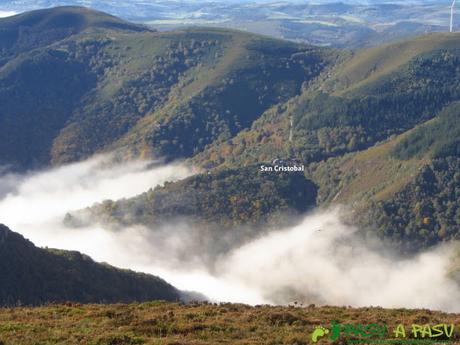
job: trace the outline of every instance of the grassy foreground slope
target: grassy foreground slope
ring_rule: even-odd
[[[73,301],[85,303],[108,303],[142,301],[157,300],[157,299],[175,301],[181,299],[181,292],[160,278],[127,270],[121,270],[107,264],[96,263],[91,258],[77,252],[37,248],[29,241],[0,224],[0,305],[38,305],[43,303]]]
[[[369,308],[313,307],[304,308],[296,307],[279,307],[261,306],[255,307],[233,304],[180,304],[155,302],[151,303],[124,305],[81,305],[77,304],[55,305],[31,308],[0,309],[0,342],[5,345],[60,344],[110,345],[117,344],[129,345],[133,344],[198,345],[230,344],[237,345],[303,345],[312,344],[311,335],[315,327],[320,325],[328,327],[333,320],[345,324],[387,324],[390,330],[400,324],[405,324],[407,328],[412,324],[435,324],[442,323],[459,325],[460,315],[422,310]],[[348,344],[344,338],[333,342],[328,339],[321,339],[319,344]],[[458,343],[459,338],[457,333],[452,337],[453,343]],[[389,338],[394,338],[390,333]]]

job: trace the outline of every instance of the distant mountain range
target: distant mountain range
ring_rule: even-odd
[[[209,26],[241,29],[246,31],[300,42],[320,45],[351,48],[375,45],[428,32],[447,31],[449,22],[449,2],[415,0],[411,1],[246,1],[173,1],[166,0],[150,1],[121,1],[117,2],[106,0],[91,1],[83,0],[51,0],[25,1],[0,1],[0,11],[22,12],[36,9],[67,5],[88,6],[123,18],[127,20],[148,24],[155,28],[162,30],[188,26]]]

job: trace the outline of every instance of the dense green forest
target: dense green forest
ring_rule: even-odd
[[[160,300],[178,301],[182,296],[179,291],[158,277],[126,270],[117,269],[107,264],[100,264],[95,262],[88,257],[80,253],[60,250],[38,248],[18,234],[11,231],[4,226],[0,225],[0,288],[0,306],[39,305],[52,302],[65,302],[69,301],[87,303],[109,303]]]
[[[79,210],[68,210],[62,223],[73,231],[87,231],[102,224],[107,231],[138,235],[135,240],[155,243],[148,257],[173,268],[179,262],[183,273],[190,267],[207,267],[211,278],[226,278],[220,261],[233,250],[270,232],[298,224],[311,210],[328,211],[330,207],[342,206],[344,223],[357,227],[357,234],[383,245],[399,258],[415,257],[433,246],[460,241],[460,34],[437,33],[370,49],[338,50],[287,42],[231,30],[203,28],[159,32],[98,12],[74,6],[27,13],[0,20],[0,172],[23,172],[26,180],[38,168],[46,169],[83,160],[97,153],[108,153],[118,163],[138,159],[155,160],[145,169],[175,160],[200,172],[184,179],[157,185],[132,198],[104,201]],[[436,316],[454,322],[459,316],[420,310],[369,308],[296,306],[280,307],[203,303],[164,303],[157,300],[178,301],[204,297],[180,291],[160,278],[98,263],[78,252],[37,247],[23,237],[0,224],[0,307],[0,345],[51,343],[137,344],[153,342],[165,343],[308,344],[312,329],[325,321],[366,319],[373,322],[425,324]],[[260,165],[272,165],[276,158],[305,165],[305,171],[293,173],[262,172]],[[460,254],[449,261],[447,282],[459,282]],[[295,288],[283,287],[283,292],[297,299]],[[66,303],[27,308],[23,305],[43,305],[51,302]],[[154,301],[141,304],[103,304]],[[5,177],[8,185],[17,175]],[[340,337],[334,344],[346,343]]]
[[[308,100],[305,104],[301,104],[293,111],[293,115],[297,122],[299,142],[301,156],[307,159],[317,159],[365,148],[391,136],[407,130],[435,116],[446,105],[460,98],[460,87],[459,50],[443,50],[418,56],[403,66],[397,71],[342,96],[335,96],[322,93]],[[318,149],[309,149],[304,143],[309,136],[314,136],[311,141],[316,141]]]
[[[416,156],[420,157],[428,153],[435,158],[442,158],[451,156],[460,157],[460,103],[454,103],[444,109],[434,120],[429,122],[422,126],[418,127],[406,138],[397,145],[394,150],[393,155],[398,158],[404,160],[410,159]]]
[[[298,96],[265,112],[250,129],[223,143],[210,147],[193,158],[192,162],[209,168],[218,167],[244,166],[256,158],[267,160],[291,155],[308,165],[306,175],[318,185],[318,205],[346,204],[357,211],[356,223],[392,242],[401,251],[412,252],[446,241],[458,239],[460,231],[455,205],[459,202],[456,192],[455,165],[458,157],[460,77],[459,72],[459,51],[455,43],[459,36],[431,35],[426,38],[379,49],[380,55],[373,54],[375,49],[362,52],[337,64],[326,76],[322,75]],[[437,177],[433,187],[429,189],[424,182],[426,169],[432,169]],[[290,117],[294,119],[294,138],[292,143],[287,142]],[[359,66],[371,66],[366,74],[358,74]],[[381,57],[386,49],[393,52],[394,56]]]
[[[204,238],[217,238],[245,228],[248,234],[242,236],[241,241],[254,236],[267,227],[291,224],[301,215],[316,205],[317,187],[301,173],[269,173],[260,171],[259,166],[251,166],[240,169],[227,169],[199,174],[180,181],[167,183],[133,198],[114,201],[108,200],[84,210],[67,214],[63,222],[70,226],[83,226],[93,221],[106,223],[116,228],[139,224],[145,225],[154,229],[176,222],[186,221],[188,225],[205,231]]]

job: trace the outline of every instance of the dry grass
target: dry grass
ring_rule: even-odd
[[[76,304],[54,305],[31,308],[8,308],[0,309],[0,344],[10,345],[49,344],[97,344],[101,345],[130,344],[162,344],[169,345],[192,344],[289,344],[293,345],[310,344],[312,330],[319,325],[327,326],[334,320],[343,323],[374,323],[387,324],[391,327],[401,323],[408,325],[413,324],[460,323],[460,315],[420,310],[369,308],[356,309],[341,307],[279,307],[261,306],[255,307],[233,304],[192,304],[186,305],[174,303],[154,302],[150,303],[125,305],[86,305]],[[327,344],[331,341],[323,339],[320,344]]]

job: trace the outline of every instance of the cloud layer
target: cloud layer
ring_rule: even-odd
[[[8,11],[0,10],[0,18],[2,18],[12,16],[17,14],[16,12],[12,11]]]
[[[285,304],[295,300],[307,303],[362,306],[409,307],[440,309],[447,311],[460,311],[460,292],[456,283],[447,277],[453,246],[434,249],[411,258],[400,258],[381,247],[377,251],[358,236],[355,229],[342,223],[339,209],[318,211],[307,215],[299,225],[286,229],[281,229],[262,235],[243,245],[234,245],[229,252],[216,256],[212,266],[204,259],[213,244],[206,243],[201,231],[190,226],[183,220],[165,227],[152,229],[140,225],[114,231],[97,224],[77,229],[68,229],[61,222],[67,212],[86,207],[103,200],[135,196],[159,184],[189,176],[192,172],[180,164],[157,166],[147,162],[134,162],[126,164],[113,164],[108,157],[100,156],[84,162],[26,175],[5,175],[0,178],[0,221],[39,245],[81,251],[100,261],[104,261],[114,265],[160,275],[181,289],[198,291],[217,301],[241,302],[250,304],[271,303]]]

